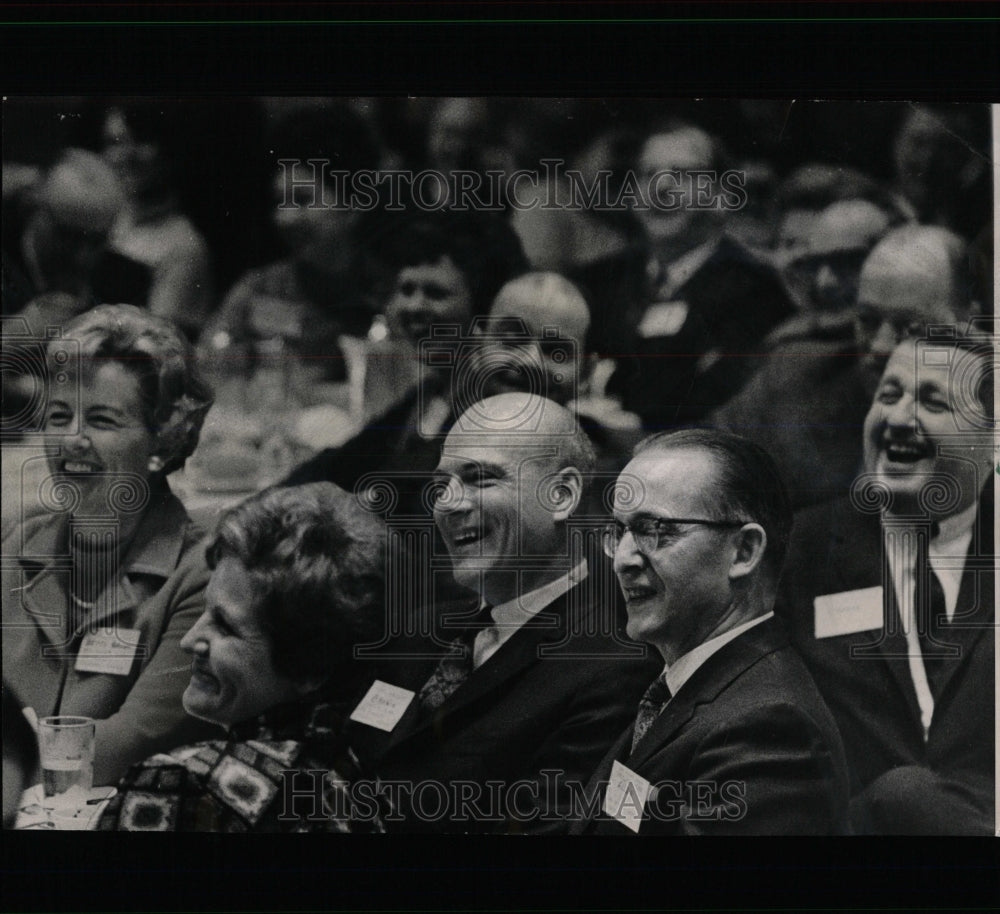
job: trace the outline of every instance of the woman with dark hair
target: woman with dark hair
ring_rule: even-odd
[[[3,539],[3,674],[39,716],[58,714],[83,715],[97,719],[95,783],[114,783],[135,760],[206,731],[179,706],[187,676],[179,641],[201,611],[207,572],[203,561],[185,561],[200,536],[166,481],[194,450],[213,395],[196,370],[190,345],[174,325],[130,305],[102,305],[75,318],[47,348],[47,383],[43,430],[46,454],[24,462],[22,480],[39,479],[35,512],[7,530]],[[45,475],[30,464],[45,461]]]
[[[225,513],[206,551],[212,574],[206,593],[206,610],[180,644],[193,658],[191,678],[182,700],[188,713],[228,728],[228,736],[158,754],[131,769],[100,823],[103,830],[256,831],[382,831],[374,803],[361,807],[351,803],[350,783],[358,774],[356,759],[342,736],[342,726],[368,671],[355,658],[356,645],[376,643],[384,630],[386,539],[384,525],[352,496],[330,483],[266,490]]]

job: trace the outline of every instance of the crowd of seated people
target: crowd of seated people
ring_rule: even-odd
[[[560,834],[990,834],[994,832],[994,478],[992,215],[985,206],[985,108],[886,105],[852,121],[850,107],[808,106],[808,122],[830,141],[833,120],[872,132],[863,147],[819,149],[792,120],[784,147],[751,105],[491,99],[260,100],[234,151],[251,161],[233,186],[211,187],[184,152],[185,101],[111,99],[87,108],[98,129],[73,136],[46,161],[16,163],[5,140],[3,270],[3,665],[6,738],[11,701],[30,724],[47,715],[83,715],[96,720],[94,785],[118,787],[98,826],[105,830]],[[232,232],[229,197],[246,196],[255,174],[259,220]],[[37,756],[17,749],[18,785],[37,782]],[[245,257],[229,245],[257,234]]]

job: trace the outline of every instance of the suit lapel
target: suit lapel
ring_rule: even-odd
[[[980,639],[993,633],[995,570],[993,498],[988,490],[980,501],[975,533],[967,555],[954,615],[947,629],[946,641],[959,645],[958,657],[945,659],[942,665],[938,703],[946,699],[949,684],[959,670],[967,663]]]
[[[882,587],[883,613],[883,628],[858,633],[846,647],[851,651],[850,662],[880,664],[898,689],[914,724],[920,726],[921,714],[907,659],[908,647],[901,625],[892,578],[888,569],[880,515],[859,514],[847,499],[840,502],[834,516],[833,545],[830,558],[832,576],[839,588],[846,591],[877,585]]]
[[[390,750],[432,729],[439,730],[450,719],[466,710],[475,703],[502,690],[503,685],[539,660],[539,648],[543,643],[557,639],[567,630],[567,607],[573,606],[570,591],[541,611],[531,621],[523,626],[481,666],[473,671],[465,682],[432,714],[423,713],[416,698],[394,731]],[[435,668],[431,665],[424,680],[419,683],[414,682],[413,686],[417,692]],[[590,611],[588,607],[580,612]]]
[[[614,762],[618,761],[640,775],[643,765],[656,753],[662,750],[694,715],[698,705],[714,701],[721,691],[761,658],[787,644],[787,639],[776,620],[770,619],[734,639],[706,660],[670,701],[634,750],[630,750],[634,729],[634,723],[621,735],[595,772],[586,789],[587,797],[597,790],[598,804],[592,815],[571,827],[570,834],[583,834],[598,819],[604,816],[603,810],[605,791]]]
[[[15,600],[19,597],[22,606],[29,619],[36,624],[46,640],[53,646],[62,647],[68,645],[68,600],[70,569],[68,560],[52,559],[40,569],[29,569],[28,563],[22,561],[22,584],[8,595]]]
[[[710,703],[737,678],[764,656],[780,647],[788,641],[773,618],[742,634],[725,645],[705,661],[670,701],[626,760],[629,767],[636,771],[654,754],[662,749],[693,716],[699,704]]]
[[[44,522],[26,535],[18,561],[22,569],[21,601],[25,609],[52,645],[68,645],[75,638],[134,609],[157,590],[176,565],[183,548],[188,517],[179,500],[166,487],[153,495],[155,500],[147,511],[120,566],[116,566],[95,609],[84,615],[74,610],[69,599],[72,564],[68,542],[68,520],[60,523]]]
[[[922,726],[921,712],[913,681],[908,657],[910,649],[902,629],[901,617],[891,576],[886,565],[883,577],[883,599],[885,626],[879,638],[877,648],[892,678],[902,693],[912,720]]]

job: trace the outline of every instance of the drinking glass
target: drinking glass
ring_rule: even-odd
[[[89,717],[60,715],[40,718],[38,730],[43,789],[46,800],[62,796],[73,790],[74,795],[80,795],[80,802],[84,802],[92,786],[95,734],[95,721]]]

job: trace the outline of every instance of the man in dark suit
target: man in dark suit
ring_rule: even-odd
[[[621,634],[610,569],[587,555],[588,528],[576,515],[594,458],[589,440],[566,409],[537,395],[507,393],[475,403],[460,416],[448,434],[436,472],[435,521],[449,554],[455,581],[476,595],[463,604],[428,606],[414,632],[379,651],[380,675],[354,711],[351,741],[363,764],[378,775],[386,803],[385,826],[402,831],[503,832],[562,831],[575,792],[628,720],[653,670],[643,648]]]
[[[619,360],[622,367],[612,383],[621,388],[625,408],[640,414],[647,429],[656,430],[698,420],[734,396],[758,366],[760,341],[772,327],[791,316],[795,309],[775,266],[726,232],[725,213],[746,200],[727,186],[726,164],[719,143],[703,130],[690,124],[672,122],[654,127],[639,149],[636,168],[645,197],[635,213],[647,236],[651,256],[647,269],[650,294],[637,313],[621,315],[636,332],[626,352],[635,358]]]
[[[852,821],[855,832],[885,834],[991,834],[994,828],[995,636],[994,628],[993,463],[991,339],[958,338],[902,343],[890,357],[864,425],[864,469],[848,497],[808,509],[798,516],[778,608],[839,724],[851,769]]]
[[[585,804],[571,834],[834,834],[846,831],[847,775],[842,744],[832,717],[800,659],[770,612],[792,522],[787,492],[769,455],[753,443],[720,431],[684,430],[654,436],[641,443],[620,477],[615,495],[614,518],[604,538],[627,604],[629,637],[655,646],[666,665],[639,703],[639,714],[597,768],[582,798]]]

